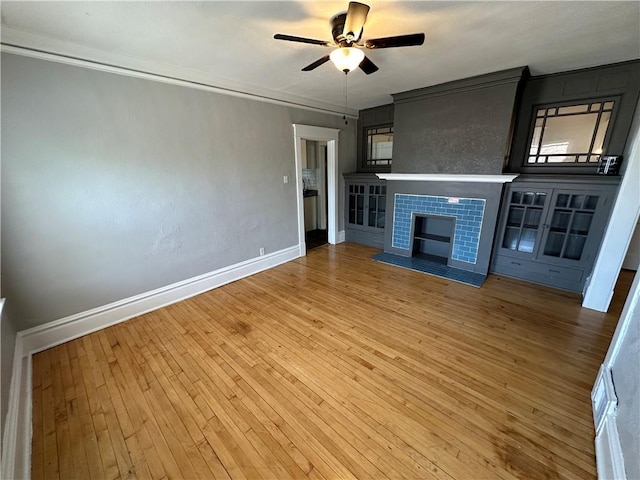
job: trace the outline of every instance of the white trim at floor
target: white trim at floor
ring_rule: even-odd
[[[624,463],[623,455],[618,433],[617,424],[615,414],[605,418],[600,434],[596,436],[595,441],[596,461],[598,477],[600,479],[623,480],[627,480]]]
[[[15,479],[30,478],[31,437],[32,432],[31,409],[32,366],[31,359],[33,354],[149,312],[186,299],[232,282],[274,267],[300,257],[301,253],[300,244],[285,249],[245,261],[205,274],[84,312],[73,315],[26,330],[18,332],[16,341],[9,403],[3,439],[2,466],[1,474],[3,479]]]
[[[2,442],[2,460],[1,479],[17,479],[30,478],[31,431],[31,357],[25,355],[22,346],[22,339],[18,336],[15,347],[7,414]]]

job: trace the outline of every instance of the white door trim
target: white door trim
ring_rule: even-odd
[[[327,195],[326,181],[327,173],[327,145],[323,142],[318,142],[318,164],[319,168],[318,185],[318,229],[327,230],[327,207],[326,203]]]
[[[327,189],[328,207],[327,218],[328,242],[333,245],[338,243],[338,184],[338,152],[339,130],[330,128],[320,127],[298,124],[293,124],[295,149],[296,182],[297,196],[298,228],[299,234],[300,256],[306,255],[305,231],[304,222],[304,207],[302,169],[302,140],[311,140],[327,142]]]

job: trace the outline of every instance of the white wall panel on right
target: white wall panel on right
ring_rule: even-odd
[[[636,226],[635,230],[628,248],[627,253],[623,262],[622,268],[637,271],[640,264],[640,220]]]

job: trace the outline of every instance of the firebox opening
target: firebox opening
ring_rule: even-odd
[[[453,237],[455,229],[455,217],[436,215],[430,215],[414,213],[412,225],[412,255],[430,261],[447,265],[451,254],[453,242]]]

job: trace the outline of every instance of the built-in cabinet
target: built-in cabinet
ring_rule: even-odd
[[[374,174],[356,174],[344,174],[346,195],[345,204],[346,209],[345,216],[346,221],[345,236],[346,241],[383,248],[384,244],[384,230],[386,219],[387,204],[386,191],[386,181],[380,179]]]
[[[559,181],[515,182],[506,187],[492,263],[493,272],[507,275],[575,292],[581,292],[595,260],[607,222],[617,187],[615,179],[599,182],[567,182]]]

